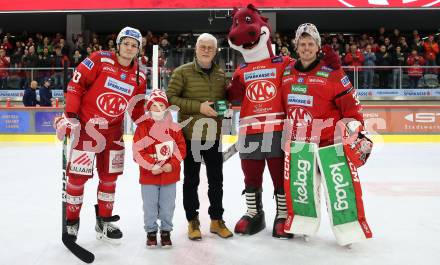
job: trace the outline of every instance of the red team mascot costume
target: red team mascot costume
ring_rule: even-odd
[[[240,154],[242,168],[245,178],[245,190],[247,211],[235,226],[235,233],[252,235],[265,228],[265,220],[262,202],[262,177],[266,162],[267,163],[274,187],[274,192],[277,206],[272,235],[277,238],[290,238],[294,235],[284,232],[284,226],[287,216],[286,202],[283,179],[284,169],[283,170],[284,153],[281,147],[281,142],[284,120],[286,116],[283,105],[281,89],[281,80],[286,66],[294,60],[287,56],[275,56],[272,51],[270,37],[271,31],[267,18],[263,17],[253,5],[249,4],[246,8],[234,9],[232,16],[233,23],[228,36],[230,46],[242,54],[245,62],[235,71],[231,84],[227,90],[228,98],[233,104],[241,102],[238,149]],[[339,59],[333,51],[325,55],[325,61],[336,67],[340,66]]]
[[[117,52],[100,51],[92,54],[77,67],[67,88],[66,108],[62,118],[58,119],[55,123],[58,135],[62,136],[71,129],[75,134],[67,169],[67,202],[66,210],[68,235],[75,241],[78,233],[80,212],[83,200],[84,184],[93,176],[94,162],[96,157],[96,166],[99,177],[99,184],[97,190],[97,203],[95,207],[97,223],[95,227],[98,239],[103,239],[117,243],[122,237],[122,232],[112,222],[119,221],[119,216],[112,214],[115,196],[116,180],[123,173],[124,163],[123,123],[125,111],[128,110],[134,122],[144,115],[144,100],[142,99],[133,104],[134,97],[145,93],[146,75],[138,70],[137,60],[142,40],[141,33],[137,29],[126,27],[117,35]]]

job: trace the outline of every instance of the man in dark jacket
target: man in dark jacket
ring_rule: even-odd
[[[197,191],[200,181],[201,156],[205,162],[208,181],[208,194],[210,205],[208,210],[211,220],[210,232],[218,234],[221,238],[228,238],[233,235],[225,225],[223,219],[223,208],[222,204],[223,192],[223,157],[221,151],[220,135],[222,123],[222,119],[215,110],[213,105],[216,101],[225,100],[226,77],[224,71],[213,62],[217,49],[217,39],[210,34],[204,33],[199,36],[196,45],[196,57],[193,62],[182,65],[174,70],[167,91],[167,96],[170,103],[179,107],[179,122],[190,121],[183,129],[187,150],[187,155],[184,162],[183,203],[188,223],[188,237],[192,240],[201,240],[201,235],[198,210],[200,205]]]
[[[379,79],[379,87],[382,88],[389,88],[389,81],[391,73],[391,68],[386,66],[391,66],[392,64],[392,59],[391,55],[387,50],[385,45],[381,45],[380,47],[380,51],[376,54],[376,66],[382,66],[382,67],[378,69]]]
[[[40,101],[40,106],[45,107],[51,107],[52,105],[52,92],[50,87],[51,85],[52,80],[50,78],[46,78],[43,82],[43,86],[39,89]]]
[[[30,87],[27,88],[24,93],[23,98],[23,102],[24,106],[29,107],[34,107],[39,103],[36,98],[36,90],[38,85],[37,81],[33,80],[30,84]]]

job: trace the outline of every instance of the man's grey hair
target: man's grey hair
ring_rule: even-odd
[[[216,38],[211,34],[207,33],[202,33],[197,39],[196,46],[198,46],[200,41],[205,40],[203,41],[207,41],[209,40],[214,42],[215,46],[216,49],[218,47],[217,42],[218,42]]]

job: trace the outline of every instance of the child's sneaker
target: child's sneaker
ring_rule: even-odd
[[[157,231],[153,231],[155,232],[148,232],[147,235],[147,239],[146,244],[147,248],[155,248],[157,245]]]
[[[170,231],[162,231],[160,232],[161,236],[161,246],[164,248],[171,248],[172,246],[172,242],[170,238]]]

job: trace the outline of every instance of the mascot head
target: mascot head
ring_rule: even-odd
[[[228,35],[229,46],[243,54],[244,60],[248,63],[260,61],[274,56],[272,51],[270,35],[271,31],[270,25],[268,23],[268,18],[262,16],[259,11],[250,3],[246,8],[236,9],[235,7],[232,13],[232,18],[233,22]]]

